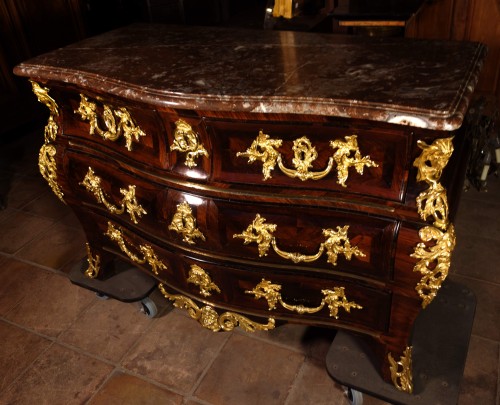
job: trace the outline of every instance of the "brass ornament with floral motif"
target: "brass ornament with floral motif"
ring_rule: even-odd
[[[167,267],[158,257],[151,246],[147,245],[140,245],[136,247],[131,244],[135,250],[141,253],[143,257],[140,257],[129,249],[123,235],[123,230],[119,227],[115,227],[112,223],[108,221],[108,228],[105,234],[107,236],[113,241],[117,243],[123,253],[124,253],[134,262],[138,264],[143,264],[147,263],[151,268],[152,272],[156,275],[158,275],[160,270],[166,270]]]
[[[198,135],[186,121],[180,119],[175,122],[174,139],[170,147],[170,151],[176,151],[186,153],[185,165],[191,168],[197,166],[196,159],[201,156],[209,157],[209,155],[207,151],[199,140]]]
[[[47,106],[50,112],[49,118],[47,123],[45,127],[45,143],[53,142],[56,138],[58,130],[58,126],[55,121],[54,117],[59,115],[58,107],[55,101],[48,93],[49,89],[45,87],[41,87],[37,82],[30,80],[32,86],[32,90],[36,96],[39,102]]]
[[[443,171],[453,152],[453,137],[437,139],[429,145],[421,140],[417,143],[422,152],[414,161],[414,166],[418,168],[417,181],[423,181],[428,184],[428,188],[420,193],[416,200],[418,213],[424,221],[432,221],[432,225],[425,226],[419,230],[419,237],[422,242],[418,243],[411,257],[419,259],[413,270],[422,274],[422,278],[415,288],[422,300],[422,307],[425,308],[434,298],[448,274],[451,263],[451,255],[456,243],[455,231],[453,225],[449,223],[448,203],[446,190],[439,181]]]
[[[323,298],[320,304],[316,307],[308,307],[301,305],[292,305],[285,302],[282,298],[280,291],[282,286],[278,284],[275,284],[267,280],[263,279],[254,289],[245,292],[245,293],[254,295],[255,299],[265,298],[268,303],[269,310],[275,310],[278,303],[286,309],[299,314],[312,314],[320,311],[326,306],[328,307],[330,316],[338,319],[339,317],[338,312],[340,307],[350,314],[350,309],[362,309],[362,306],[354,302],[349,302],[345,294],[345,287],[333,287],[333,289],[326,289],[322,290]]]
[[[311,255],[307,255],[297,252],[287,252],[280,249],[277,245],[276,239],[273,235],[277,228],[276,224],[266,223],[266,219],[259,214],[257,214],[253,222],[240,234],[234,234],[232,238],[239,238],[244,240],[244,244],[256,243],[258,245],[259,257],[266,256],[270,247],[280,256],[295,263],[304,262],[312,262],[318,260],[326,250],[327,258],[327,262],[335,266],[337,265],[337,259],[339,255],[343,255],[347,260],[351,260],[353,256],[360,257],[365,257],[365,254],[356,246],[352,246],[347,235],[349,228],[348,224],[342,227],[337,226],[336,230],[330,229],[323,229],[322,232],[325,237],[325,241],[320,244],[318,252]]]
[[[135,193],[136,185],[129,185],[127,189],[121,188],[120,192],[123,196],[120,206],[116,206],[107,201],[105,194],[101,186],[102,179],[94,173],[93,169],[89,167],[88,171],[80,185],[84,186],[89,192],[93,194],[97,201],[99,203],[103,204],[111,213],[120,215],[127,211],[133,223],[138,224],[138,217],[140,218],[148,212],[138,203]]]
[[[195,239],[198,238],[205,242],[205,237],[203,233],[196,227],[196,218],[193,216],[191,208],[187,202],[183,202],[179,204],[178,203],[177,208],[170,225],[169,224],[168,229],[177,232],[183,236],[183,241],[191,245],[195,244]]]
[[[84,273],[87,277],[91,278],[95,278],[99,275],[100,269],[100,256],[97,254],[94,256],[91,251],[89,243],[86,243],[87,259],[88,266]]]
[[[395,387],[399,390],[410,394],[413,392],[412,371],[412,347],[407,347],[400,358],[400,360],[396,362],[391,353],[388,354],[388,359],[390,368],[391,376],[392,381]]]
[[[100,136],[105,140],[116,141],[121,137],[125,138],[125,146],[128,151],[132,151],[133,142],[139,142],[141,137],[146,136],[145,132],[138,126],[135,123],[130,113],[125,107],[113,108],[109,105],[103,104],[103,111],[102,116],[98,115],[96,103],[92,102],[84,95],[80,93],[80,101],[79,108],[74,112],[80,115],[81,119],[88,122],[90,126],[89,131],[90,136],[96,134]],[[104,128],[101,128],[101,121],[104,125]]]
[[[275,320],[272,318],[268,318],[268,324],[257,323],[239,314],[231,312],[224,312],[220,316],[212,306],[206,305],[200,308],[194,301],[189,298],[182,295],[171,294],[167,292],[163,284],[159,284],[159,288],[164,297],[170,300],[176,308],[187,310],[190,317],[196,320],[205,328],[214,332],[223,331],[230,331],[239,326],[242,329],[247,332],[253,332],[259,330],[269,331],[275,328]]]
[[[346,188],[346,183],[349,173],[349,168],[354,167],[357,172],[362,175],[365,167],[378,167],[378,164],[372,161],[369,156],[362,156],[358,148],[357,135],[345,136],[343,140],[336,140],[330,141],[330,145],[334,152],[329,158],[327,165],[323,170],[317,171],[312,171],[313,163],[318,157],[316,149],[308,138],[304,136],[293,141],[292,149],[294,153],[292,161],[294,168],[292,169],[285,166],[281,153],[277,150],[284,142],[280,139],[272,139],[269,135],[259,131],[257,138],[253,141],[250,147],[244,152],[237,152],[236,157],[247,157],[249,165],[256,161],[260,161],[263,165],[262,171],[264,181],[272,177],[271,172],[277,165],[282,172],[289,177],[294,178],[298,178],[303,181],[310,180],[320,180],[329,174],[335,165],[337,172],[337,183]]]
[[[47,182],[56,196],[64,203],[64,195],[58,183],[57,172],[57,166],[55,158],[57,151],[56,147],[52,144],[46,143],[41,148],[39,154],[39,158],[38,162],[39,170],[42,176]]]
[[[201,296],[207,297],[211,296],[212,292],[220,293],[221,291],[217,285],[212,281],[208,273],[204,269],[197,265],[193,264],[190,268],[187,280],[188,283],[191,283],[199,287]]]

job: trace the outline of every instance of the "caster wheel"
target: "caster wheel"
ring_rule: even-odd
[[[97,292],[95,294],[98,299],[103,300],[107,300],[110,298],[107,295]]]
[[[141,300],[141,312],[145,314],[148,318],[153,318],[157,315],[158,311],[157,307],[153,300],[152,300],[148,297]]]
[[[350,405],[362,405],[363,403],[363,394],[360,392],[349,387],[344,387],[344,393],[346,396],[348,400]]]

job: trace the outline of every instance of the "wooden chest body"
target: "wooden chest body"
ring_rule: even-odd
[[[156,278],[164,295],[206,327],[218,332],[240,326],[247,330],[275,328],[276,320],[345,329],[372,337],[383,377],[409,392],[411,331],[415,317],[434,297],[447,274],[454,243],[452,220],[464,175],[466,144],[462,122],[484,53],[482,45],[423,42],[363,42],[358,40],[284,33],[239,32],[138,25],[113,32],[29,61],[16,68],[16,73],[31,78],[36,95],[51,111],[40,156],[40,170],[56,194],[75,211],[88,237],[89,277],[102,277],[116,256],[128,260]]]

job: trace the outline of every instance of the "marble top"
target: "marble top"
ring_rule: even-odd
[[[454,130],[461,125],[486,52],[484,46],[478,43],[413,40],[401,38],[368,38],[327,34],[144,24],[137,24],[94,37],[34,58],[17,66],[14,73],[43,82],[49,80],[61,81],[127,98],[173,108],[211,110],[220,111],[324,115],[374,120],[433,129]]]

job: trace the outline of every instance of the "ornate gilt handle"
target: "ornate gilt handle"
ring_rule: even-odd
[[[117,207],[107,201],[104,193],[101,187],[101,178],[94,173],[93,169],[90,166],[84,180],[79,184],[84,186],[87,190],[94,195],[98,203],[103,204],[111,213],[121,215],[126,211],[130,216],[131,220],[136,224],[138,223],[137,217],[141,218],[143,214],[147,214],[146,210],[137,202],[135,191],[135,185],[129,185],[127,189],[120,189],[120,193],[124,196],[123,197],[120,207]]]
[[[323,235],[327,238],[321,244],[317,253],[313,255],[306,255],[294,252],[286,252],[278,248],[275,237],[272,235],[278,225],[266,223],[266,219],[259,214],[257,214],[253,222],[240,234],[234,234],[232,238],[239,238],[244,240],[244,244],[257,243],[260,257],[266,256],[270,245],[276,253],[283,258],[291,260],[295,263],[304,262],[313,262],[320,258],[325,251],[328,257],[328,262],[336,267],[338,255],[343,254],[347,260],[351,260],[352,256],[364,257],[365,255],[359,248],[351,246],[350,241],[346,235],[350,226],[346,225],[342,227],[338,226],[336,232],[332,229],[323,229]]]
[[[301,314],[309,314],[319,312],[326,306],[328,307],[330,316],[338,320],[338,314],[339,308],[343,308],[346,312],[350,313],[351,308],[358,309],[362,309],[362,306],[354,302],[349,302],[345,295],[345,287],[335,287],[333,289],[328,289],[322,290],[323,298],[319,306],[315,307],[306,307],[302,305],[292,305],[287,303],[282,299],[280,291],[282,286],[278,284],[274,284],[270,281],[264,279],[253,289],[245,292],[245,293],[254,295],[255,299],[263,298],[267,300],[269,309],[270,311],[275,309],[278,302],[287,310]]]
[[[177,151],[186,153],[186,157],[185,164],[190,168],[197,166],[197,162],[194,160],[201,156],[209,157],[209,155],[207,151],[199,140],[198,135],[187,122],[181,119],[175,122],[176,127],[174,133],[174,140],[170,148],[171,151]]]
[[[106,128],[102,129],[99,125],[97,110],[97,105],[93,102],[89,101],[87,97],[80,93],[81,102],[78,109],[74,112],[79,114],[82,120],[89,122],[90,126],[89,132],[91,136],[96,133],[105,140],[116,141],[123,135],[125,139],[127,150],[132,151],[132,141],[139,142],[140,137],[146,136],[145,132],[138,126],[134,122],[128,110],[123,107],[115,109],[103,103],[103,111],[102,120]]]
[[[153,250],[151,246],[147,245],[139,245],[138,247],[134,247],[134,249],[142,253],[142,257],[137,256],[136,254],[129,250],[125,242],[122,229],[116,227],[110,222],[108,222],[108,229],[105,235],[109,237],[112,241],[116,242],[122,251],[124,253],[134,262],[140,264],[148,263],[151,267],[154,274],[157,275],[159,274],[159,270],[166,270],[167,268],[165,264],[160,260],[158,258],[156,254]]]
[[[346,188],[345,183],[348,177],[348,171],[350,167],[354,167],[358,173],[362,175],[364,167],[379,167],[376,163],[371,160],[369,156],[362,157],[358,147],[357,139],[357,135],[345,136],[344,141],[340,140],[330,141],[330,147],[335,151],[328,161],[327,167],[323,170],[315,172],[311,171],[313,161],[317,158],[318,154],[315,148],[306,136],[294,140],[292,149],[294,153],[294,157],[292,161],[294,169],[287,168],[283,163],[282,156],[277,150],[284,142],[280,139],[271,139],[270,136],[259,130],[259,134],[248,149],[244,152],[237,152],[236,156],[240,156],[247,157],[250,164],[257,160],[263,162],[263,170],[264,180],[271,178],[271,172],[277,164],[281,171],[290,178],[298,178],[303,181],[312,179],[317,180],[321,179],[331,172],[335,162],[337,171],[337,183]]]

